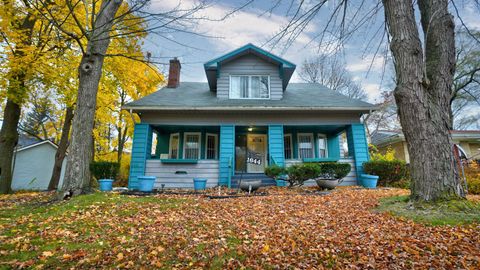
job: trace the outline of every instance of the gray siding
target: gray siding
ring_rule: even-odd
[[[342,158],[338,161],[341,162],[348,163],[350,164],[352,168],[349,174],[344,178],[342,183],[339,185],[344,186],[350,186],[357,185],[357,178],[355,165],[354,160],[353,158]],[[290,165],[302,163],[302,160],[291,159],[285,161],[287,167],[292,166]],[[315,181],[311,180],[305,182],[306,187],[307,186],[314,186],[316,185]]]
[[[230,124],[234,123],[238,126],[245,125],[269,125],[273,124],[294,125],[340,125],[344,124],[361,123],[358,114],[345,112],[320,112],[308,111],[304,112],[268,111],[254,112],[244,111],[240,112],[236,111],[232,112],[210,112],[196,111],[192,112],[186,111],[179,111],[175,112],[143,112],[141,118],[142,122],[151,124],[178,125],[213,125]]]
[[[45,143],[40,145],[25,149],[17,152],[15,159],[12,186],[12,190],[47,190],[52,173],[55,158],[56,148],[49,143]],[[59,186],[61,186],[63,182],[64,171],[66,158],[63,164]]]
[[[283,97],[282,81],[279,75],[279,67],[276,65],[268,62],[254,55],[245,55],[225,64],[220,67],[220,76],[217,80],[217,97],[220,99],[229,99],[229,75],[270,75],[270,99],[275,100],[279,100]]]
[[[154,188],[160,189],[163,183],[165,188],[193,188],[193,178],[197,177],[202,178],[208,178],[207,187],[212,187],[218,185],[219,169],[219,164],[218,160],[200,160],[195,164],[164,164],[159,160],[152,159],[147,161],[146,164],[145,175],[157,177]],[[186,171],[188,174],[175,174],[176,171]]]

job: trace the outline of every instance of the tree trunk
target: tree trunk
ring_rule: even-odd
[[[67,192],[70,195],[77,195],[90,192],[90,178],[91,178],[89,166],[93,158],[92,143],[93,130],[97,95],[99,82],[101,78],[104,58],[110,42],[110,32],[114,23],[115,15],[123,1],[119,0],[109,1],[103,0],[100,8],[101,12],[96,15],[95,23],[88,42],[86,52],[82,57],[80,65],[78,69],[79,75],[79,87],[77,97],[77,104],[73,121],[71,140],[63,186],[59,194],[59,198],[63,198]]]
[[[11,70],[8,74],[7,101],[4,112],[3,123],[0,132],[0,194],[11,193],[11,186],[13,174],[12,170],[12,166],[14,151],[18,141],[18,127],[21,111],[21,104],[27,90],[25,80],[27,79],[25,67],[19,67],[21,68]],[[30,46],[32,39],[32,32],[35,24],[35,20],[31,14],[27,14],[23,21],[17,30],[20,31],[27,35],[22,41],[17,44],[14,52],[13,53],[13,57],[24,57],[25,55],[24,47]]]
[[[414,8],[411,1],[393,0],[383,0],[388,30],[391,36],[391,50],[394,58],[397,83],[394,93],[400,120],[410,155],[412,183],[412,191],[411,200],[416,201],[434,201],[466,197],[457,172],[452,148],[453,144],[449,131],[450,123],[450,99],[452,92],[452,83],[455,66],[454,25],[452,17],[448,12],[448,0],[418,0],[421,13],[422,28],[425,33],[426,47],[425,59],[415,19]]]
[[[68,106],[65,112],[65,117],[62,129],[62,134],[58,146],[55,157],[55,161],[50,182],[49,183],[48,190],[57,190],[61,175],[63,162],[66,155],[69,139],[69,135],[73,117],[74,116],[73,107]]]
[[[18,134],[17,127],[19,122],[21,111],[21,106],[10,99],[8,99],[6,105],[4,112],[4,116],[2,128],[0,132],[0,194],[4,194],[12,192],[11,186],[13,174],[12,170],[13,156],[15,147],[18,141]]]

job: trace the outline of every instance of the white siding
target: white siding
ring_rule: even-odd
[[[339,185],[344,186],[349,186],[356,185],[357,183],[357,178],[355,165],[354,160],[353,158],[341,158],[338,162],[349,163],[351,166],[351,170],[349,174],[344,178],[342,183]],[[291,159],[285,161],[286,163],[286,167],[288,167],[294,164],[298,164],[303,162],[302,161],[297,159]],[[305,182],[305,186],[314,186],[316,185],[315,181],[311,180]]]
[[[146,165],[145,175],[157,177],[154,188],[160,189],[164,183],[164,188],[193,188],[193,178],[208,178],[207,187],[212,187],[218,185],[219,167],[218,160],[200,160],[195,164],[166,164],[157,159],[150,159],[152,160],[147,160]],[[177,171],[184,171],[188,174],[176,174]]]
[[[217,97],[220,99],[229,99],[229,75],[270,75],[270,99],[275,100],[280,100],[283,95],[282,81],[279,75],[279,66],[268,62],[254,55],[245,55],[229,62],[224,65],[220,66],[220,76],[217,80]]]
[[[47,190],[52,173],[55,158],[56,148],[49,143],[45,143],[40,145],[17,152],[15,157],[12,187],[13,190]],[[64,160],[59,187],[63,182],[63,178],[65,170],[65,160]]]

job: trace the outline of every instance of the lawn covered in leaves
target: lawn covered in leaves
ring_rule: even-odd
[[[98,193],[78,197],[66,202],[48,204],[49,195],[45,193],[32,193],[0,196],[0,269],[31,267],[45,268],[66,267],[83,268],[152,268],[177,269],[228,268],[233,269],[344,268],[361,269],[365,268],[392,269],[463,268],[480,269],[480,225],[476,223],[454,226],[435,226],[427,225],[374,210],[382,198],[409,194],[404,190],[395,189],[385,190],[341,189],[324,196],[304,195],[285,189],[268,189],[269,196],[246,197],[230,199],[212,200],[201,196],[173,195],[160,195],[148,197],[138,197]]]

